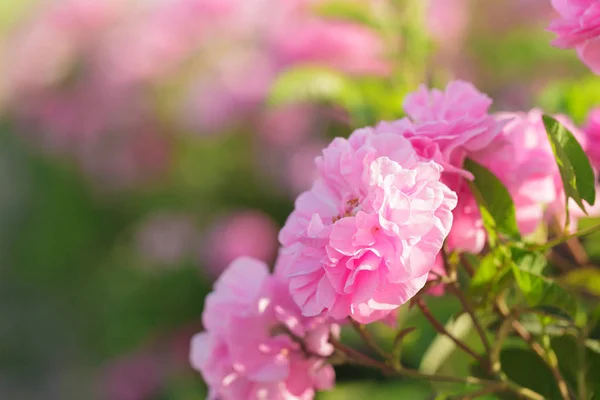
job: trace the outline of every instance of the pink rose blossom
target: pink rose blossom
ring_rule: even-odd
[[[558,35],[551,44],[561,48],[575,48],[582,61],[596,74],[600,74],[600,1],[596,0],[552,0],[552,5],[561,16],[550,23],[549,30]]]
[[[477,203],[467,186],[462,186],[461,190],[458,194],[459,201],[453,213],[454,217],[454,222],[446,243],[449,250],[453,250],[474,253],[478,253],[484,248],[487,237],[483,224]]]
[[[492,102],[490,98],[477,90],[472,84],[460,80],[449,83],[445,91],[435,89],[429,90],[423,85],[415,92],[407,95],[403,106],[408,117],[397,121],[380,123],[375,129],[378,134],[392,133],[408,138],[421,160],[433,160],[444,167],[442,182],[459,195],[458,205],[454,211],[454,226],[448,238],[448,248],[473,252],[479,252],[484,246],[486,237],[475,200],[472,198],[464,179],[472,179],[472,175],[464,169],[463,165],[466,158],[471,157],[484,150],[494,152],[503,143],[498,139],[506,122],[502,119],[497,119],[488,112]]]
[[[533,233],[541,221],[544,207],[556,200],[557,185],[556,178],[558,171],[555,159],[544,127],[541,119],[542,113],[538,108],[526,113],[503,113],[497,114],[497,119],[504,119],[509,121],[498,141],[504,143],[502,147],[494,151],[484,151],[474,158],[492,171],[505,185],[511,193],[517,209],[517,221],[523,234]]]
[[[442,168],[432,161],[422,163],[407,139],[397,134],[376,134],[373,128],[365,128],[354,132],[348,140],[336,138],[317,160],[320,176],[311,189],[298,197],[294,210],[278,237],[283,246],[276,268],[289,278],[291,295],[307,317],[319,315],[324,311],[333,318],[340,319],[350,316],[356,320],[365,323],[382,318],[414,296],[423,286],[452,224],[452,211],[457,201],[456,194],[440,182]]]
[[[528,235],[536,231],[540,224],[549,218],[564,221],[565,196],[561,178],[542,120],[542,110],[534,109],[526,113],[498,113],[495,118],[502,121],[508,121],[502,132],[489,148],[472,154],[472,158],[487,168],[499,178],[509,191],[515,205],[517,222],[521,234]],[[455,221],[447,242],[448,248],[476,253],[480,252],[485,245],[486,235],[476,201],[467,187],[463,186],[459,194],[459,202],[454,214]],[[587,144],[579,130],[565,116],[556,116],[560,121],[571,130],[585,148]],[[573,202],[570,206],[571,223],[576,227],[578,218],[584,215]]]
[[[212,293],[207,296],[202,320],[206,331],[193,336],[191,344],[190,359],[192,366],[200,372],[209,387],[209,399],[218,400],[274,399],[309,400],[313,398],[316,390],[325,390],[331,388],[334,382],[334,369],[322,360],[333,353],[333,346],[327,342],[331,334],[337,334],[338,327],[327,322],[324,317],[305,318],[289,296],[287,285],[280,276],[269,274],[267,266],[260,261],[243,257],[234,261],[218,280]]]
[[[555,159],[541,118],[542,114],[540,110],[535,109],[527,113],[500,113],[495,116],[500,121],[507,121],[501,135],[497,136],[492,146],[472,155],[473,159],[487,168],[499,178],[508,190],[515,204],[517,221],[520,232],[524,235],[533,233],[544,219],[545,210],[557,200],[562,187]],[[479,253],[485,245],[486,234],[476,202],[469,189],[464,187],[459,194],[460,201],[455,214],[455,223],[448,239],[449,248]]]
[[[600,171],[600,108],[597,108],[590,113],[584,128],[584,133],[587,139],[588,146],[587,153],[593,166]]]
[[[414,131],[405,131],[403,135],[409,138],[419,155],[428,159],[432,159],[444,167],[445,173],[457,172],[467,177],[472,176],[462,168],[465,158],[470,154],[488,147],[500,133],[503,125],[487,112],[493,101],[487,96],[479,91],[470,83],[461,81],[453,81],[447,85],[445,92],[437,89],[428,90],[425,86],[421,86],[417,91],[406,96],[404,103],[404,108],[407,115],[415,124]],[[381,124],[377,130],[393,128],[393,124]]]

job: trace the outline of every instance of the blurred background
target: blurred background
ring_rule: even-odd
[[[454,78],[470,80],[495,100],[495,110],[519,110],[542,104],[549,112],[566,111],[581,123],[592,105],[600,103],[600,88],[573,53],[552,48],[545,28],[553,15],[549,0],[1,0],[0,6],[0,315],[0,400],[201,400],[206,394],[201,378],[187,366],[188,338],[199,329],[203,300],[217,276],[236,256],[249,255],[272,263],[277,251],[277,233],[292,209],[295,195],[311,186],[314,158],[333,136],[346,136],[355,128],[381,120],[400,118],[403,96],[421,83],[439,86]],[[378,381],[378,375],[341,367],[336,391],[318,396],[322,399],[384,399],[392,393],[399,398],[426,399],[433,392],[428,383]],[[422,363],[435,333],[415,316],[403,311],[402,316],[423,327],[409,337],[403,360],[414,367]],[[450,300],[433,298],[431,307],[444,320],[459,308]],[[459,354],[443,367],[457,373]],[[391,335],[389,328],[380,327],[380,335]]]

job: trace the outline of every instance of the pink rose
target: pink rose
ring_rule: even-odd
[[[203,319],[205,331],[194,336],[191,343],[190,358],[192,366],[200,372],[209,387],[209,399],[237,400],[256,399],[288,399],[308,400],[313,398],[316,390],[330,389],[334,382],[334,369],[322,359],[332,354],[334,348],[327,342],[330,335],[337,330],[337,326],[329,324],[324,317],[307,318],[302,316],[299,310],[290,297],[286,285],[280,276],[270,275],[265,263],[246,257],[235,260],[218,280],[212,293],[207,296]]]
[[[467,186],[463,186],[458,194],[459,201],[456,208],[453,213],[454,221],[451,231],[446,242],[448,249],[465,252],[478,253],[484,248],[487,237],[483,224],[477,203]]]
[[[575,48],[582,61],[596,74],[600,74],[600,2],[596,0],[552,0],[552,5],[561,16],[550,23],[549,30],[557,34],[557,37],[553,40],[552,44],[561,48]]]
[[[444,92],[437,89],[428,90],[425,86],[421,86],[417,91],[406,96],[404,103],[405,112],[415,125],[413,131],[403,130],[402,134],[409,139],[420,156],[433,160],[442,165],[447,173],[457,172],[462,175],[470,178],[472,175],[462,169],[464,159],[470,154],[488,147],[500,133],[503,124],[487,112],[493,101],[488,96],[478,91],[471,83],[460,81],[454,81],[448,84]],[[378,125],[378,130],[394,128],[393,124],[386,123]],[[455,189],[455,185],[451,184],[451,188]]]
[[[336,138],[317,160],[320,176],[311,189],[298,197],[295,208],[278,237],[283,247],[276,268],[289,278],[291,295],[307,317],[325,313],[334,318],[341,319],[350,316],[359,322],[366,323],[382,318],[414,296],[423,286],[452,224],[452,211],[457,201],[457,195],[440,182],[442,168],[433,161],[425,162],[421,161],[408,140],[397,134],[376,134],[372,127],[354,131],[348,140]]]
[[[533,233],[544,220],[555,219],[563,223],[565,216],[565,196],[562,182],[552,149],[542,119],[542,110],[534,109],[526,113],[498,113],[495,118],[502,121],[508,121],[501,134],[497,136],[492,146],[479,152],[472,154],[472,158],[487,168],[499,178],[509,191],[515,205],[517,222],[521,234],[526,235]],[[477,253],[481,251],[485,244],[486,234],[475,199],[467,188],[463,187],[459,193],[459,203],[454,213],[455,221],[447,242],[449,248]],[[570,129],[585,149],[587,142],[580,131],[566,117],[559,115],[557,118]],[[574,202],[569,205],[572,227],[576,228],[578,218],[584,215]]]
[[[506,186],[515,204],[518,227],[521,233],[525,235],[533,233],[544,219],[545,209],[557,201],[562,185],[554,156],[541,118],[542,114],[541,110],[535,109],[527,113],[500,113],[496,115],[497,120],[507,122],[500,135],[496,137],[493,144],[488,148],[472,154],[472,158],[490,170]],[[455,223],[448,240],[449,248],[477,253],[484,248],[486,235],[476,201],[469,190],[465,186],[459,194],[460,199],[455,216]]]

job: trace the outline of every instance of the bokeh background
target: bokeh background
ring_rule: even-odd
[[[189,337],[201,328],[203,300],[217,276],[236,256],[249,255],[272,263],[277,251],[277,232],[292,209],[295,196],[311,184],[314,158],[332,137],[348,135],[352,129],[382,119],[400,118],[403,96],[422,82],[440,87],[453,78],[469,80],[493,98],[495,110],[526,110],[537,104],[550,112],[565,111],[581,124],[591,106],[600,103],[600,87],[573,53],[552,48],[545,28],[553,15],[549,0],[1,0],[0,5],[0,316],[0,400],[201,400],[207,395],[200,376],[188,368],[187,355]],[[430,398],[433,389],[427,382],[400,381],[390,382],[361,370],[339,368],[337,389],[318,398],[339,399]],[[403,357],[407,365],[436,364],[435,352],[426,352],[436,334],[406,309],[400,316],[422,327],[408,337]],[[433,298],[431,308],[446,321],[459,307],[448,299]],[[440,366],[456,374],[463,364],[458,353]],[[380,336],[392,335],[388,327],[378,327]]]

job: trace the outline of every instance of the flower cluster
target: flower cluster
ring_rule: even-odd
[[[312,399],[316,390],[332,388],[334,377],[333,367],[325,363],[325,358],[333,353],[333,347],[328,342],[330,335],[336,335],[337,326],[332,324],[324,317],[307,318],[301,315],[300,311],[290,298],[286,282],[278,275],[270,275],[265,264],[250,258],[240,258],[231,264],[215,284],[215,290],[207,296],[203,319],[206,332],[198,334],[192,339],[190,358],[193,367],[200,371],[210,388],[209,399]]]
[[[523,235],[533,233],[541,223],[564,219],[565,196],[559,171],[542,120],[542,111],[535,109],[527,113],[490,113],[491,100],[469,83],[458,81],[449,84],[444,91],[422,87],[407,96],[404,106],[407,117],[356,130],[347,138],[335,138],[315,161],[319,175],[311,188],[298,196],[294,209],[279,234],[281,247],[273,276],[269,276],[265,266],[249,259],[237,259],[224,274],[207,300],[203,321],[207,331],[193,339],[191,356],[193,365],[202,372],[215,398],[238,398],[299,399],[312,398],[314,389],[330,387],[333,372],[321,359],[331,354],[332,348],[328,341],[336,323],[349,318],[359,323],[392,320],[395,310],[415,296],[429,282],[427,294],[436,296],[444,293],[443,277],[446,273],[442,249],[480,253],[486,244],[486,233],[476,200],[468,183],[474,177],[465,167],[465,160],[471,159],[491,171],[506,187],[514,201],[519,229]],[[594,149],[567,118],[557,116],[571,130],[586,150]],[[593,136],[596,130],[591,122],[586,133]],[[575,219],[580,215],[574,210],[569,214]]]

